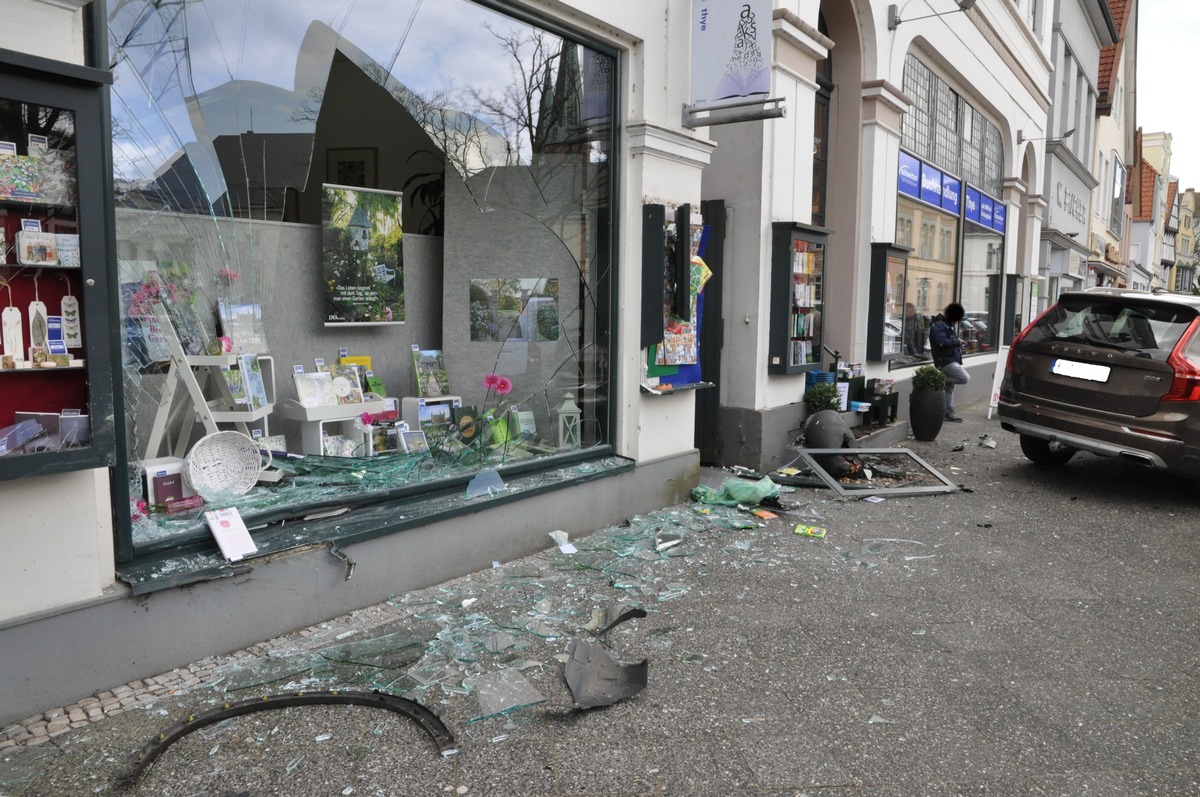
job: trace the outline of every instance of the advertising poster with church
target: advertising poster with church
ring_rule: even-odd
[[[405,320],[401,207],[403,195],[398,192],[325,184],[323,188],[322,215],[322,257],[324,297],[324,322],[326,326],[400,324]]]

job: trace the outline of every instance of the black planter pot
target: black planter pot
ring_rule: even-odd
[[[934,441],[939,433],[944,421],[945,413],[945,394],[943,390],[932,391],[926,390],[918,390],[912,392],[910,396],[910,425],[914,438],[919,441]]]

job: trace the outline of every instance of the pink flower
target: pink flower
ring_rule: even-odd
[[[232,341],[230,337],[226,336],[220,336],[218,339],[221,345],[222,352],[227,353],[232,352]]]
[[[489,390],[495,390],[500,386],[502,377],[494,373],[490,373],[485,376],[483,383],[483,386]]]
[[[360,417],[361,423],[364,425],[372,425],[375,420],[374,416],[368,412],[363,412]]]
[[[386,321],[391,322],[393,321],[393,310],[389,307],[385,307],[385,313]]]
[[[512,382],[506,377],[500,376],[502,377],[498,377],[498,381],[495,387],[495,392],[501,396],[506,395],[512,391],[513,387]]]
[[[135,504],[136,509],[131,516],[132,519],[147,518],[147,513],[148,505],[145,499],[138,499]]]
[[[219,270],[218,276],[228,282],[232,283],[240,278],[239,274],[226,267]]]

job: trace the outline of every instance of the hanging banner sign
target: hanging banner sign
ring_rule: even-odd
[[[943,209],[956,215],[960,212],[961,181],[945,175],[943,175],[942,185],[941,206]]]
[[[993,199],[985,194],[980,193],[980,206],[979,221],[983,226],[991,227],[993,219]]]
[[[898,189],[900,193],[920,199],[920,161],[913,156],[901,151],[899,155],[898,180]]]
[[[731,98],[767,95],[770,90],[770,69],[772,53],[771,26],[772,0],[750,0],[734,3],[727,0],[694,0],[692,31],[692,102],[696,104]]]
[[[942,197],[942,173],[927,164],[922,163],[921,170],[921,200],[936,206],[940,206]]]
[[[1006,208],[1004,204],[998,200],[993,203],[992,229],[1001,233],[1005,233],[1006,212]]]
[[[965,192],[966,204],[965,216],[967,220],[979,223],[980,219],[980,193],[975,189],[968,187]]]

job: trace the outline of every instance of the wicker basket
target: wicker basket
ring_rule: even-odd
[[[261,471],[270,464],[270,452],[265,452],[269,458],[266,467],[262,461],[263,451],[253,439],[237,431],[219,431],[205,436],[198,440],[186,457],[183,471],[185,479],[192,490],[207,501],[218,497],[245,494],[254,486]]]

